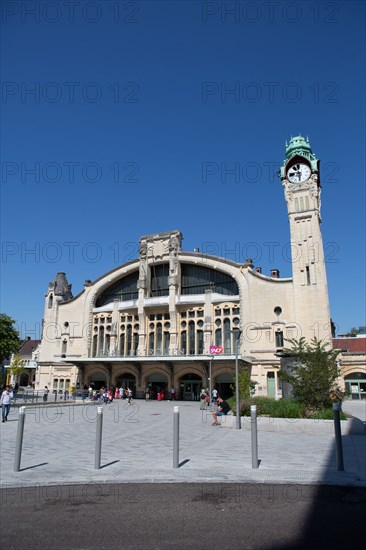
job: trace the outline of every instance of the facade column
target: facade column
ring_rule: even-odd
[[[204,353],[209,355],[209,350],[210,346],[214,344],[213,339],[213,330],[212,307],[212,290],[206,290],[205,293],[204,316]]]

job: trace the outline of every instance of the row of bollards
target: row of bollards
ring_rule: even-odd
[[[344,470],[340,420],[341,403],[333,404],[334,423],[336,446],[337,469],[342,471]],[[20,471],[21,458],[24,430],[26,407],[22,406],[19,410],[19,418],[16,439],[14,466],[13,470],[16,472]],[[97,409],[96,430],[95,458],[94,469],[101,469],[102,434],[103,420],[103,407],[99,405]],[[251,405],[251,440],[252,462],[252,468],[257,469],[259,465],[258,456],[257,416],[256,405]],[[179,468],[179,407],[174,405],[173,416],[173,468]]]
[[[19,410],[19,419],[17,431],[16,442],[14,465],[14,471],[20,471],[21,458],[24,430],[25,417],[26,407],[22,406]],[[94,469],[101,469],[102,434],[103,420],[103,406],[97,406],[96,431],[95,458]],[[179,468],[179,407],[174,405],[173,416],[173,468]],[[251,406],[251,423],[252,427],[251,431],[252,441],[252,468],[258,468],[257,422],[256,411],[256,406]]]

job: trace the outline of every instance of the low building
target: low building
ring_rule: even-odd
[[[342,350],[338,357],[340,381],[349,398],[353,400],[366,400],[366,337],[362,332],[354,337],[338,337],[333,339],[333,348]]]
[[[39,346],[42,340],[33,340],[29,337],[26,338],[16,355],[19,356],[22,361],[25,370],[16,378],[12,375],[8,375],[8,383],[15,385],[16,381],[21,386],[25,387],[30,386],[36,386],[37,370],[37,363]],[[14,355],[13,353],[8,369],[11,366]]]

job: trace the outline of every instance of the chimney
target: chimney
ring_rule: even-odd
[[[194,248],[194,253],[199,253],[200,251],[200,249],[198,248]]]
[[[258,273],[262,273],[262,268],[260,267],[256,267],[255,271]]]
[[[252,258],[247,258],[245,262],[247,267],[249,267],[253,268],[254,266]]]
[[[280,273],[278,269],[272,269],[271,272],[271,277],[274,278],[278,278],[280,277]]]

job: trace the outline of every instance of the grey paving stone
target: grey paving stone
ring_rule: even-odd
[[[212,426],[211,417],[199,410],[199,403],[184,403],[135,401],[131,406],[118,400],[103,408],[102,469],[94,470],[97,407],[88,403],[74,406],[45,406],[29,407],[26,412],[21,468],[21,472],[13,472],[15,444],[18,421],[18,409],[12,410],[8,422],[1,425],[1,483],[3,487],[67,483],[168,482],[220,482],[316,483],[366,486],[366,437],[361,435],[346,435],[342,436],[345,472],[337,472],[334,435],[321,432],[297,433],[282,431],[258,432],[258,456],[260,463],[257,469],[252,469],[251,431],[247,429],[237,430]],[[173,469],[173,408],[177,404],[180,409],[180,468]]]

